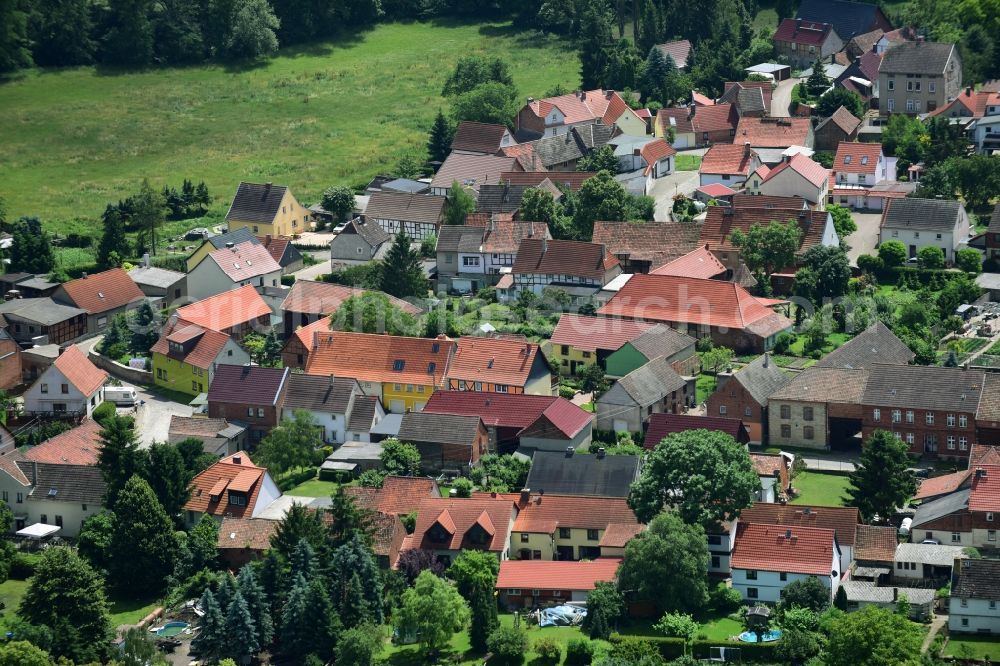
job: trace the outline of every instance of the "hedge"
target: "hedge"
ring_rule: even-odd
[[[645,636],[624,636],[614,632],[608,639],[612,646],[612,654],[616,651],[615,647],[620,646],[626,650],[630,648],[637,650],[642,650],[641,644],[646,644],[657,649],[662,657],[667,660],[672,660],[684,655],[685,641],[681,638],[669,637]]]
[[[915,276],[917,281],[923,286],[927,286],[936,274],[939,280],[948,281],[969,275],[963,272],[951,270],[939,269],[923,269],[905,266],[901,267],[882,268],[875,272],[880,284],[890,285],[894,285],[898,283],[901,275],[906,275],[908,280]]]
[[[749,643],[737,641],[716,641],[699,639],[692,642],[692,654],[697,659],[709,659],[711,648],[716,647],[739,648],[741,660],[748,663],[775,663],[779,661],[775,653],[777,642],[761,643]]]

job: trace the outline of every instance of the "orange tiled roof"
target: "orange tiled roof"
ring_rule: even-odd
[[[738,145],[749,141],[753,147],[789,147],[795,145],[806,146],[811,128],[811,120],[807,118],[798,118],[794,117],[784,118],[760,118],[744,116],[740,119],[733,142]]]
[[[60,288],[73,304],[91,314],[96,314],[123,307],[128,304],[146,297],[126,271],[120,268],[114,268],[103,272],[79,278],[65,283]]]
[[[240,288],[220,293],[177,310],[178,317],[192,324],[216,331],[223,331],[255,320],[271,314],[271,309],[251,284]]]
[[[856,525],[860,523],[860,515],[857,509],[852,507],[827,507],[796,505],[784,505],[755,502],[752,506],[742,511],[739,520],[754,523],[773,525],[780,527],[815,528],[831,529],[836,533],[839,544],[852,547],[855,542]]]
[[[378,489],[359,487],[345,487],[345,492],[356,500],[360,504],[371,510],[387,514],[401,515],[408,514],[417,509],[423,499],[438,496],[437,484],[433,479],[421,477],[410,477],[388,476],[384,481],[382,488]]]
[[[855,560],[870,561],[890,562],[894,560],[897,543],[897,531],[894,527],[886,526],[858,525],[856,529],[856,536],[854,554]]]
[[[24,454],[24,458],[31,461],[42,463],[79,465],[96,465],[101,445],[100,435],[102,428],[95,420],[85,420],[78,426],[53,437],[30,449]]]
[[[184,506],[184,510],[224,517],[234,517],[239,518],[252,516],[267,470],[254,465],[247,454],[244,452],[222,459],[197,475],[190,483],[191,497]],[[235,483],[239,485],[232,489],[247,493],[246,505],[237,505],[229,503],[228,488]],[[213,496],[217,497],[217,501],[211,501]],[[239,458],[239,465],[234,461]]]
[[[658,139],[645,144],[640,150],[641,155],[647,164],[643,174],[648,176],[651,173],[656,162],[663,159],[676,154],[678,152],[663,139]]]
[[[229,248],[225,247],[211,252],[208,256],[229,278],[232,282],[237,283],[274,272],[280,272],[281,267],[271,255],[267,247],[256,242],[248,241]]]
[[[829,577],[835,558],[835,532],[829,529],[778,526],[745,522],[741,517],[738,527],[731,558],[731,568],[738,569],[797,573]]]
[[[544,589],[586,591],[595,589],[597,582],[611,582],[615,580],[621,560],[617,558],[601,558],[591,561],[505,560],[501,562],[499,573],[495,587],[500,590],[513,589]]]
[[[638,525],[638,521],[624,498],[543,495],[532,495],[527,503],[521,501],[520,496],[515,494],[508,494],[504,496],[511,499],[517,503],[520,510],[514,524],[513,531],[551,533],[557,527],[565,527],[583,529],[605,529],[610,525]]]
[[[980,465],[971,470],[972,474],[972,486],[969,501],[969,510],[977,512],[1000,512],[1000,465]]]
[[[726,268],[707,247],[702,246],[678,258],[651,271],[650,274],[657,275],[665,275],[682,276],[707,279],[715,278],[726,272]]]
[[[799,174],[815,187],[820,188],[829,179],[830,171],[808,157],[800,153],[797,153],[789,159],[782,162],[766,174],[762,182],[767,182],[773,179],[786,170],[791,170]]]
[[[523,387],[528,381],[535,359],[539,353],[539,346],[533,343],[501,338],[475,337],[462,337],[457,342],[456,350],[448,369],[447,375],[449,379],[462,380],[472,382],[489,382]]]
[[[363,381],[386,382],[438,386],[442,384],[455,344],[452,339],[431,339],[332,331],[317,334],[309,344],[311,350],[306,369],[307,374],[343,376]]]
[[[701,174],[738,174],[745,177],[749,175],[752,162],[757,153],[742,144],[715,144],[710,146],[703,157],[699,170]]]
[[[604,91],[600,89],[596,89],[579,93],[569,93],[564,95],[542,99],[534,100],[526,105],[540,118],[544,118],[554,106],[564,115],[564,123],[568,125],[606,118],[613,98],[620,96],[613,91]],[[612,123],[621,115],[620,111],[616,116],[609,119],[606,124]]]
[[[109,377],[108,373],[96,367],[78,347],[71,345],[62,352],[53,364],[66,378],[74,386],[85,396],[90,396],[102,386]]]
[[[411,547],[438,550],[480,549],[499,553],[507,548],[511,518],[515,502],[503,497],[475,497],[471,498],[424,498],[417,509],[417,517],[414,533],[406,540]],[[470,531],[477,524],[489,537],[488,542],[482,545],[475,544],[468,537]],[[449,535],[444,542],[433,541],[427,534],[435,525],[440,525]]]
[[[752,463],[758,476],[773,477],[775,471],[778,471],[780,482],[780,491],[786,491],[789,485],[789,473],[786,459],[780,455],[772,455],[756,453],[751,453],[750,456]]]
[[[916,500],[921,500],[946,494],[956,491],[969,477],[970,470],[962,470],[962,471],[922,480],[920,484],[917,492],[913,499]]]
[[[881,143],[839,142],[832,169],[833,173],[861,173],[874,175],[882,148]]]
[[[170,322],[150,351],[154,353],[159,353],[197,368],[208,369],[216,360],[231,337],[227,334],[204,328],[179,319]],[[184,342],[194,338],[198,338],[196,343],[187,354],[174,352],[170,348],[170,342]]]
[[[332,314],[350,297],[362,295],[370,291],[364,289],[342,285],[306,280],[297,280],[292,286],[282,304],[281,309],[290,312],[324,315]],[[408,302],[381,292],[372,292],[386,296],[391,304],[412,315],[420,315],[421,309]]]

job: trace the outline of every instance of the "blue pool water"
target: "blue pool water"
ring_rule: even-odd
[[[782,635],[782,630],[771,630],[763,634],[762,642],[773,642],[779,640]],[[758,638],[756,632],[745,631],[738,636],[739,640],[743,642],[758,642]]]

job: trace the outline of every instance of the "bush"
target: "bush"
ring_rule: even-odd
[[[491,633],[487,640],[487,647],[494,656],[490,663],[495,663],[501,666],[520,666],[523,662],[528,649],[527,635],[525,631],[518,628],[502,626]]]
[[[742,596],[739,591],[727,586],[723,583],[715,588],[710,594],[710,605],[719,613],[727,615],[739,609],[742,602]]]
[[[284,286],[292,286],[295,282],[296,278],[295,275],[281,275],[281,284]]]
[[[956,266],[963,271],[973,273],[980,273],[982,269],[982,255],[975,249],[968,248],[956,251]]]
[[[730,642],[713,640],[695,640],[692,644],[692,655],[697,659],[709,659],[711,647],[728,647],[739,648],[743,663],[779,663],[780,661],[775,653],[777,642],[765,643]]]
[[[859,269],[866,272],[874,272],[880,270],[883,266],[883,260],[876,256],[865,254],[863,254],[858,257],[857,262]]]
[[[92,418],[99,424],[104,425],[104,422],[107,418],[115,416],[117,412],[115,404],[108,401],[103,402],[94,409],[92,413]]]
[[[576,394],[577,390],[571,387],[560,385],[559,388],[559,395],[560,397],[568,400],[573,398]]]
[[[786,354],[790,346],[795,342],[796,338],[794,334],[787,332],[782,332],[776,338],[773,349],[774,353],[779,354]]]
[[[715,347],[710,337],[706,336],[698,339],[696,343],[696,351],[702,353],[710,351]]]
[[[573,639],[568,642],[566,651],[565,666],[588,666],[592,662],[595,650],[594,643],[589,640],[581,638],[582,639]]]
[[[8,575],[9,579],[22,580],[26,580],[33,575],[36,566],[41,557],[40,553],[36,554],[17,552],[11,562],[10,569]]]
[[[533,645],[533,651],[537,654],[539,663],[554,665],[560,662],[562,655],[562,651],[561,647],[557,641],[550,637],[544,637],[535,641]]]
[[[455,480],[452,486],[456,492],[457,497],[464,498],[470,497],[474,487],[473,481],[463,477]]]
[[[628,637],[613,633],[608,640],[612,644],[611,655],[629,663],[637,662],[644,657],[659,655],[663,660],[671,660],[683,655],[685,651],[685,642],[683,638],[665,637],[644,637],[640,639],[632,637]]]

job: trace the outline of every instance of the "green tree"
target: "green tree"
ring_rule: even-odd
[[[849,476],[849,485],[847,492],[851,505],[857,507],[865,521],[871,521],[877,517],[884,522],[891,518],[897,506],[902,506],[913,496],[917,489],[916,479],[908,469],[910,463],[907,444],[887,430],[875,430],[863,447],[860,463]]]
[[[303,541],[312,553],[324,546],[326,538],[322,515],[317,511],[299,503],[293,503],[283,518],[276,527],[270,541],[271,549],[279,553],[284,560],[291,562],[297,549]]]
[[[731,364],[735,357],[735,352],[730,348],[719,346],[714,346],[707,351],[699,353],[700,361],[703,368],[709,370],[715,375],[723,369],[727,368]]]
[[[850,235],[857,231],[857,226],[853,219],[852,214],[849,208],[833,204],[827,205],[827,211],[831,216],[835,230],[840,240],[843,241]]]
[[[281,24],[267,0],[233,0],[233,6],[231,24],[225,39],[224,50],[226,57],[237,60],[253,60],[275,53],[279,47],[276,33]]]
[[[954,184],[952,191],[957,188],[965,200],[968,208],[978,211],[989,210],[991,203],[1000,193],[1000,161],[988,155],[974,155],[962,157],[955,157],[946,161],[942,167],[949,175]],[[955,198],[952,194],[947,198]]]
[[[412,296],[425,297],[429,288],[429,282],[420,263],[419,253],[411,248],[411,241],[404,233],[400,232],[396,236],[383,264],[380,279],[381,289],[388,294],[400,298],[404,298]]]
[[[447,645],[454,634],[464,629],[470,619],[470,611],[464,600],[455,588],[429,571],[424,571],[417,578],[413,586],[405,591],[400,598],[400,606],[392,613],[392,623],[402,636],[415,636],[427,654],[435,654]]]
[[[30,8],[28,4],[9,0],[0,4],[0,72],[11,72],[21,68],[30,66],[32,62],[31,54],[29,50],[28,19],[28,14],[26,10]]]
[[[54,657],[65,657],[78,663],[101,661],[107,656],[112,635],[103,581],[99,575],[69,547],[52,547],[44,551],[36,564],[34,573],[16,612],[24,620],[34,625],[53,628],[53,641],[49,650]]]
[[[492,590],[478,585],[473,587],[470,593],[465,597],[470,611],[470,627],[469,632],[470,644],[474,650],[485,652],[488,648],[488,639],[500,626],[497,611],[497,605]]]
[[[12,231],[12,245],[9,252],[10,263],[7,270],[11,272],[18,271],[38,274],[51,272],[55,266],[55,259],[51,239],[47,233],[43,231],[40,220],[35,217],[21,217],[14,225]]]
[[[810,95],[815,96],[821,95],[829,89],[831,85],[830,79],[827,75],[824,67],[820,60],[816,60],[813,64],[812,68],[812,72],[804,84]]]
[[[453,120],[456,124],[465,121],[504,125],[510,127],[519,107],[517,89],[510,85],[494,82],[489,82],[480,85],[473,89],[451,98],[451,108]]]
[[[165,199],[162,193],[152,187],[147,179],[143,179],[139,192],[131,198],[132,206],[131,221],[139,230],[139,254],[149,251],[152,255],[156,255],[159,236],[159,230],[165,220],[167,208]]]
[[[423,321],[423,337],[428,338],[435,338],[441,335],[445,335],[449,337],[458,337],[460,334],[454,313],[448,309],[446,303],[442,302],[439,307],[435,307],[428,312]]]
[[[282,650],[285,655],[293,658],[302,659],[309,653],[312,645],[312,637],[315,631],[312,615],[308,606],[308,600],[309,586],[304,576],[300,573],[296,575],[288,595],[287,600],[283,608],[280,633]]]
[[[331,317],[331,329],[340,331],[410,336],[417,332],[418,325],[414,316],[404,311],[381,292],[367,291],[358,295],[354,295],[343,301]]]
[[[684,641],[684,651],[687,655],[688,646],[695,637],[698,631],[699,627],[690,614],[675,612],[673,613],[665,613],[653,627],[655,629],[662,632],[666,637],[682,638]]]
[[[927,246],[920,248],[917,252],[917,263],[919,268],[926,269],[943,269],[945,266],[945,257],[942,249],[935,246]]]
[[[453,138],[453,131],[443,111],[439,108],[430,132],[427,145],[430,161],[442,162],[446,159],[450,152]]]
[[[148,354],[151,348],[159,340],[161,325],[159,314],[152,307],[149,300],[144,300],[136,310],[132,319],[132,325],[133,333],[131,339],[131,346],[136,352]]]
[[[843,107],[858,119],[862,119],[865,114],[865,105],[859,94],[842,87],[835,87],[828,90],[820,97],[816,106],[815,113],[818,117],[825,118],[833,115],[839,108]]]
[[[370,625],[364,625],[343,631],[337,644],[335,663],[339,666],[367,666],[374,663],[382,648],[382,641],[377,627]]]
[[[335,186],[329,188],[324,191],[321,204],[324,209],[335,216],[337,222],[342,223],[346,220],[347,216],[354,210],[355,204],[355,197],[353,192],[349,187],[343,186]]]
[[[469,92],[484,84],[491,83],[498,83],[509,86],[514,84],[508,63],[496,56],[488,56],[470,55],[460,57],[452,73],[446,81],[442,90],[442,96],[449,97]]]
[[[797,609],[806,609],[817,613],[825,610],[830,607],[830,590],[815,576],[810,576],[806,579],[794,581],[786,586],[781,595],[781,606],[782,610]]]
[[[383,470],[389,475],[404,476],[418,476],[420,473],[421,453],[413,444],[402,442],[392,436],[382,442],[383,446],[380,458]]]
[[[105,22],[108,27],[102,38],[102,61],[107,64],[117,66],[139,67],[147,65],[152,62],[154,41],[153,27],[151,19],[152,8],[150,0],[109,0]]]
[[[660,612],[682,611],[696,613],[703,609],[708,601],[707,571],[709,562],[709,553],[704,529],[699,525],[686,524],[676,513],[666,512],[655,516],[649,524],[648,529],[628,543],[618,574],[618,589],[634,591],[638,598],[652,602]]]
[[[119,266],[123,257],[130,256],[130,247],[125,230],[125,223],[120,210],[117,206],[109,204],[102,215],[103,227],[102,237],[99,244],[97,258],[98,268],[105,269]]]
[[[111,556],[111,545],[114,526],[113,515],[107,511],[103,511],[87,518],[81,528],[77,541],[77,550],[80,556],[85,560],[96,570],[103,573],[107,572]]]
[[[594,220],[624,220],[628,195],[622,185],[608,171],[602,171],[584,182],[576,196],[573,217],[573,225],[576,238],[589,241],[592,237]]]
[[[380,623],[383,619],[383,589],[377,564],[371,550],[362,534],[356,532],[346,541],[334,550],[330,559],[330,578],[331,590],[330,597],[345,627],[349,628],[368,623]]]
[[[982,271],[982,254],[975,249],[967,248],[956,251],[956,266],[961,270],[966,272],[978,274]]]
[[[241,595],[246,603],[251,617],[255,619],[256,627],[256,635],[260,646],[268,646],[274,639],[274,630],[270,610],[270,604],[264,591],[257,579],[252,566],[244,565],[240,570],[237,578]]]
[[[606,145],[599,148],[592,150],[577,162],[577,171],[586,172],[593,172],[606,171],[610,174],[618,174],[621,170],[619,160],[611,146]]]
[[[109,572],[116,588],[135,594],[160,593],[163,589],[168,575],[174,568],[174,557],[177,543],[172,523],[147,482],[139,476],[133,476],[125,485],[115,504]]]
[[[204,614],[201,618],[199,634],[192,640],[191,646],[195,653],[209,662],[218,660],[223,652],[226,639],[225,619],[222,610],[210,589],[206,589],[200,600],[200,606]]]
[[[821,645],[817,632],[807,632],[796,629],[783,629],[783,634],[776,648],[776,652],[782,663],[797,664],[804,664],[820,653]]]
[[[120,493],[130,479],[142,471],[143,458],[135,431],[134,418],[127,416],[117,416],[106,419],[100,434],[100,446],[97,465],[101,470],[106,486],[104,506],[114,511]]]
[[[886,268],[896,267],[901,265],[907,260],[907,251],[906,247],[901,241],[895,240],[889,240],[881,243],[878,249],[878,257],[882,260],[883,264]]]
[[[596,362],[585,367],[577,373],[581,383],[580,387],[583,392],[592,392],[598,396],[607,390],[610,382],[606,377],[604,371]]]
[[[528,642],[527,633],[519,627],[509,626],[499,626],[488,636],[487,647],[492,656],[490,663],[495,663],[501,666],[519,666],[524,663],[525,657],[528,651]]]
[[[616,623],[618,619],[624,615],[626,608],[624,595],[611,582],[597,582],[595,588],[588,596],[588,614],[584,616],[581,628],[592,638],[607,639],[610,625]]]
[[[121,648],[121,658],[114,663],[120,663],[124,666],[169,666],[169,662],[159,653],[147,629],[140,627],[131,627],[125,631]]]
[[[564,222],[561,207],[555,200],[551,192],[537,188],[528,188],[523,192],[519,214],[519,219],[528,222],[543,222],[553,229],[558,229],[564,226]]]
[[[475,197],[461,184],[456,181],[452,183],[447,199],[447,205],[445,217],[446,224],[453,225],[464,225],[468,214],[474,212],[476,205]]]
[[[792,220],[785,223],[774,221],[765,226],[753,223],[747,232],[737,229],[730,234],[730,242],[740,249],[740,257],[761,284],[769,285],[772,274],[794,264],[796,255],[800,247],[802,232],[799,226]]]
[[[607,49],[613,44],[612,19],[606,3],[602,0],[588,0],[583,4],[582,17],[579,32],[580,36],[581,84],[585,91],[604,87],[608,64],[608,56]]]
[[[244,663],[260,649],[259,631],[248,605],[241,592],[237,590],[229,604],[225,622],[225,642],[223,646],[223,653],[238,663]]]
[[[490,635],[499,625],[494,589],[499,569],[499,563],[491,554],[478,551],[463,551],[448,570],[448,575],[455,581],[458,592],[467,602],[471,611],[470,641],[474,649],[484,652],[487,648],[487,640]]]
[[[268,367],[276,367],[281,360],[282,344],[277,332],[276,328],[271,328],[265,337],[264,343],[261,354],[264,365]]]
[[[657,46],[651,46],[648,52],[642,78],[642,85],[646,101],[655,100],[665,104],[670,103],[663,99],[664,84],[671,69],[662,51]],[[669,64],[673,64],[672,57]],[[677,69],[674,64],[673,69]]]
[[[343,486],[339,486],[331,498],[332,502],[327,511],[328,517],[327,542],[330,548],[335,548],[353,542],[357,537],[367,544],[371,542],[371,513],[366,509],[359,507],[353,498],[347,494]],[[358,565],[353,569],[345,569],[345,571],[358,570]],[[375,599],[374,592],[370,598]],[[364,566],[369,563],[366,559]]]
[[[494,492],[510,492],[523,488],[530,470],[530,461],[517,458],[512,455],[488,454],[481,457],[480,464],[470,470],[470,476],[474,483],[483,489]]]
[[[206,568],[214,568],[217,561],[217,552],[218,534],[220,525],[207,513],[202,516],[188,534],[188,546],[192,559],[192,571],[196,572]]]
[[[896,156],[906,163],[913,164],[921,161],[924,157],[925,148],[929,141],[926,127],[918,118],[900,113],[890,115],[888,122],[883,128],[882,135],[883,148],[887,155]]]
[[[313,464],[319,448],[323,445],[322,432],[311,413],[305,410],[295,410],[291,419],[285,418],[262,440],[257,450],[258,464],[277,474]]]
[[[44,650],[25,640],[15,640],[0,646],[0,666],[51,666],[52,662],[49,654]]]
[[[707,527],[723,520],[735,518],[743,508],[749,506],[760,482],[746,449],[730,436],[720,432],[698,429],[670,435],[660,442],[648,456],[638,481],[633,484],[628,500],[640,521],[648,522],[667,506],[675,506],[678,515],[686,522]]]
[[[918,663],[922,635],[912,623],[888,610],[871,605],[856,612],[841,615],[832,623],[824,661],[829,666],[908,666]]]
[[[186,467],[182,456],[174,445],[165,443],[155,443],[147,450],[148,461],[144,468],[143,477],[147,481],[164,510],[175,522],[180,523],[184,505],[190,497],[189,485],[193,475]]]
[[[801,260],[802,266],[796,273],[795,288],[796,294],[808,298],[815,304],[820,304],[826,299],[832,299],[846,294],[851,274],[849,260],[843,249],[839,246],[814,245],[806,251]]]

